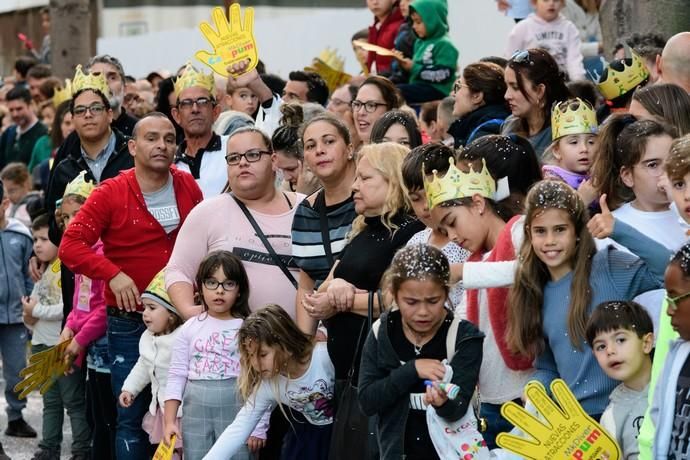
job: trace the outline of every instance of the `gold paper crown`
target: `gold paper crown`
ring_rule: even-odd
[[[142,298],[147,298],[163,306],[175,314],[179,315],[178,311],[175,309],[165,288],[165,276],[164,278],[165,268],[155,275],[142,295]]]
[[[597,124],[596,113],[589,103],[579,98],[576,98],[558,103],[553,107],[551,115],[552,141],[567,135],[582,134],[595,134],[597,130]]]
[[[68,195],[76,195],[84,197],[85,199],[89,197],[91,193],[95,188],[94,182],[90,182],[85,179],[86,171],[81,171],[77,177],[67,184],[63,196],[64,197]]]
[[[485,159],[482,158],[482,171],[479,173],[475,172],[471,166],[469,173],[464,173],[455,166],[455,160],[451,157],[449,161],[450,166],[443,178],[439,178],[436,170],[433,171],[433,181],[428,181],[424,172],[424,166],[422,166],[422,172],[424,179],[424,187],[430,210],[439,204],[446,201],[468,197],[478,194],[486,198],[494,199],[496,192],[496,183],[486,167]]]
[[[81,91],[89,89],[102,93],[106,98],[110,98],[111,94],[107,82],[103,73],[96,75],[91,73],[87,74],[83,73],[81,64],[76,67],[75,75],[72,81],[72,96]]]
[[[344,59],[338,55],[337,51],[327,47],[319,54],[318,58],[331,68],[340,72],[343,72],[344,68]]]
[[[215,93],[215,82],[213,74],[206,74],[200,71],[198,71],[188,62],[182,74],[176,78],[174,85],[174,92],[177,97],[185,89],[193,87],[200,87],[208,90],[212,97]]]
[[[72,100],[72,87],[70,79],[65,79],[65,83],[64,88],[55,88],[54,93],[52,100],[53,106],[56,108],[61,104],[66,101]]]
[[[606,100],[612,100],[625,94],[633,89],[649,77],[650,73],[641,57],[631,49],[632,64],[627,65],[624,59],[620,60],[623,66],[623,71],[618,71],[612,68],[610,64],[607,67],[607,75],[605,80],[599,82],[597,86],[600,92]]]

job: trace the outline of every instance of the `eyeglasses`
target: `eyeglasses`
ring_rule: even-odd
[[[74,107],[73,112],[73,116],[78,117],[86,116],[85,115],[88,110],[92,115],[96,116],[102,114],[106,110],[106,106],[100,103],[96,103],[89,106],[78,106]]]
[[[530,55],[529,50],[516,50],[512,56],[511,55],[510,61],[520,64],[523,63],[532,63]]]
[[[349,105],[352,103],[340,99],[338,98],[331,98],[329,102],[335,106]]]
[[[238,285],[237,281],[231,280],[226,280],[221,283],[215,279],[211,278],[203,280],[203,286],[210,290],[215,290],[221,285],[224,291],[231,291],[235,289]]]
[[[463,85],[460,80],[459,80],[455,82],[452,89],[452,93],[457,93],[463,86],[467,86],[465,85]]]
[[[672,298],[667,295],[664,296],[666,301],[669,308],[674,312],[678,309],[678,302],[688,297],[690,297],[690,292],[689,292],[682,294],[674,298]]]
[[[665,162],[657,159],[653,159],[649,160],[640,162],[637,166],[641,166],[642,169],[648,174],[653,177],[660,177],[665,171]]]
[[[234,152],[228,154],[225,158],[228,165],[238,165],[241,161],[243,156],[247,162],[251,163],[259,161],[262,155],[270,155],[273,153],[269,151],[251,150],[244,153],[238,153]]]
[[[214,105],[216,103],[212,98],[203,97],[195,99],[183,99],[178,102],[178,109],[188,110],[192,108],[195,103],[198,108],[205,108],[210,105]]]
[[[353,100],[350,104],[353,111],[358,112],[363,106],[367,113],[373,113],[380,106],[387,106],[387,104],[374,101],[368,101],[364,102],[357,100]]]

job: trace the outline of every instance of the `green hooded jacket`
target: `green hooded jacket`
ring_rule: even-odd
[[[447,9],[446,0],[415,0],[410,7],[410,12],[416,12],[420,17],[426,28],[426,37],[420,38],[415,42],[413,54],[413,64],[410,76],[410,83],[425,83],[434,87],[446,95],[450,93],[456,77],[457,62],[459,55],[457,48],[453,45],[448,34]]]

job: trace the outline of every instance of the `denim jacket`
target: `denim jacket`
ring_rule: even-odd
[[[22,323],[22,307],[21,298],[31,294],[33,287],[33,282],[30,277],[28,267],[33,248],[33,241],[30,231],[20,222],[13,218],[8,218],[6,227],[0,230],[0,324],[13,324]]]

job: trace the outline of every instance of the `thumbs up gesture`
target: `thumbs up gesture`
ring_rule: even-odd
[[[608,238],[612,233],[614,228],[615,220],[606,202],[607,194],[602,194],[599,200],[601,211],[601,213],[596,215],[591,218],[587,225],[588,230],[594,238],[601,239]]]

